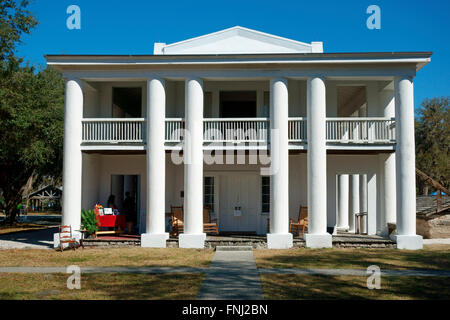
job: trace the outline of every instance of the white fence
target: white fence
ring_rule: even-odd
[[[123,118],[119,119],[109,118],[98,118],[94,119],[82,119],[82,142],[95,143],[119,143],[123,142],[132,143],[144,143],[145,127],[144,129],[145,122],[145,118]]]
[[[390,143],[395,142],[395,120],[391,118],[326,118],[326,136],[327,142],[340,143]],[[270,127],[269,118],[234,118],[230,119],[220,118],[205,118],[203,122],[204,142],[269,142]],[[103,118],[99,119],[82,119],[82,143],[144,143],[145,137],[145,118],[126,118],[120,119]],[[167,118],[165,124],[165,142],[179,142],[183,140],[185,125],[184,118]],[[290,142],[307,142],[307,118],[289,118],[288,125],[288,136]]]
[[[395,120],[391,118],[327,118],[326,125],[326,138],[328,142],[351,143],[364,143],[395,142]]]
[[[267,118],[235,118],[231,119],[217,118],[205,118],[203,122],[204,130],[204,141],[207,142],[264,142],[268,141],[269,121]]]
[[[306,118],[289,118],[288,125],[288,133],[289,141],[292,142],[306,142],[307,140],[307,125]]]

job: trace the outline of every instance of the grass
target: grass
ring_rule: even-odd
[[[254,250],[255,261],[258,268],[325,268],[342,269],[346,268],[355,269],[365,269],[371,265],[376,265],[383,269],[399,270],[414,269],[427,269],[450,270],[450,245],[435,245],[431,246],[427,246],[422,250],[413,251],[393,249],[362,249],[344,248],[322,249],[308,249],[270,250]]]
[[[204,274],[162,274],[157,275],[153,274],[81,274],[81,289],[68,290],[67,285],[67,280],[70,274],[32,274],[2,273],[0,276],[0,300],[10,300],[14,299],[27,300],[49,300],[53,299],[64,300],[98,300],[109,299],[113,300],[160,299],[168,300],[175,299],[195,299],[198,292],[204,279]]]
[[[146,248],[120,248],[90,249],[66,250],[62,252],[51,250],[40,250],[36,249],[24,250],[18,249],[4,250],[0,250],[0,267],[27,266],[66,266],[74,264],[80,266],[131,266],[154,267],[208,267],[214,254],[213,250],[188,249],[170,248],[162,249]]]
[[[261,275],[261,282],[265,299],[277,300],[284,299],[332,300],[335,299],[381,299],[386,300],[399,299],[403,300],[418,299],[446,299],[450,299],[450,277],[381,277],[381,289],[368,289],[366,282],[368,277],[356,276],[333,276],[311,275],[272,275]]]

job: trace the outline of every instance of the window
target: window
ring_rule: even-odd
[[[262,188],[261,192],[262,196],[262,212],[265,213],[269,213],[270,211],[270,177],[268,176],[263,176],[262,179]]]
[[[204,206],[208,206],[209,207],[211,212],[214,212],[214,177],[204,177]]]

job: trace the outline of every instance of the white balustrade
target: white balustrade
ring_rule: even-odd
[[[352,118],[327,118],[326,122],[326,136],[327,142],[352,143],[378,143],[382,142],[386,143],[395,142],[395,119],[391,118]]]
[[[348,118],[326,118],[326,136],[327,142],[338,143],[395,143],[395,118]],[[203,118],[204,142],[231,142],[235,143],[246,142],[268,143],[270,132],[268,118]],[[82,122],[82,143],[144,143],[145,129],[145,118],[84,118]],[[307,142],[307,123],[304,117],[297,118],[289,118],[288,125],[288,132],[289,142]],[[174,143],[182,142],[184,134],[184,118],[167,118],[165,125],[165,141]]]
[[[307,125],[306,118],[300,117],[298,118],[289,118],[288,125],[288,131],[289,141],[292,142],[306,142],[307,140]]]
[[[144,143],[144,130],[145,118],[123,118],[119,119],[111,118],[104,118],[86,119],[86,118],[82,120],[82,143],[121,143],[125,142],[130,143]]]
[[[242,142],[267,142],[269,138],[268,136],[269,132],[269,120],[266,118],[235,118],[231,119],[217,118],[206,118],[203,120],[204,128],[204,142],[233,142],[237,143]]]

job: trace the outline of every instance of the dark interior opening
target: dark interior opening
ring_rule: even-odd
[[[142,89],[139,87],[132,88],[113,88],[113,118],[138,118],[142,117]]]
[[[256,117],[257,113],[256,95],[256,91],[224,91],[220,93],[220,118],[252,118]]]

